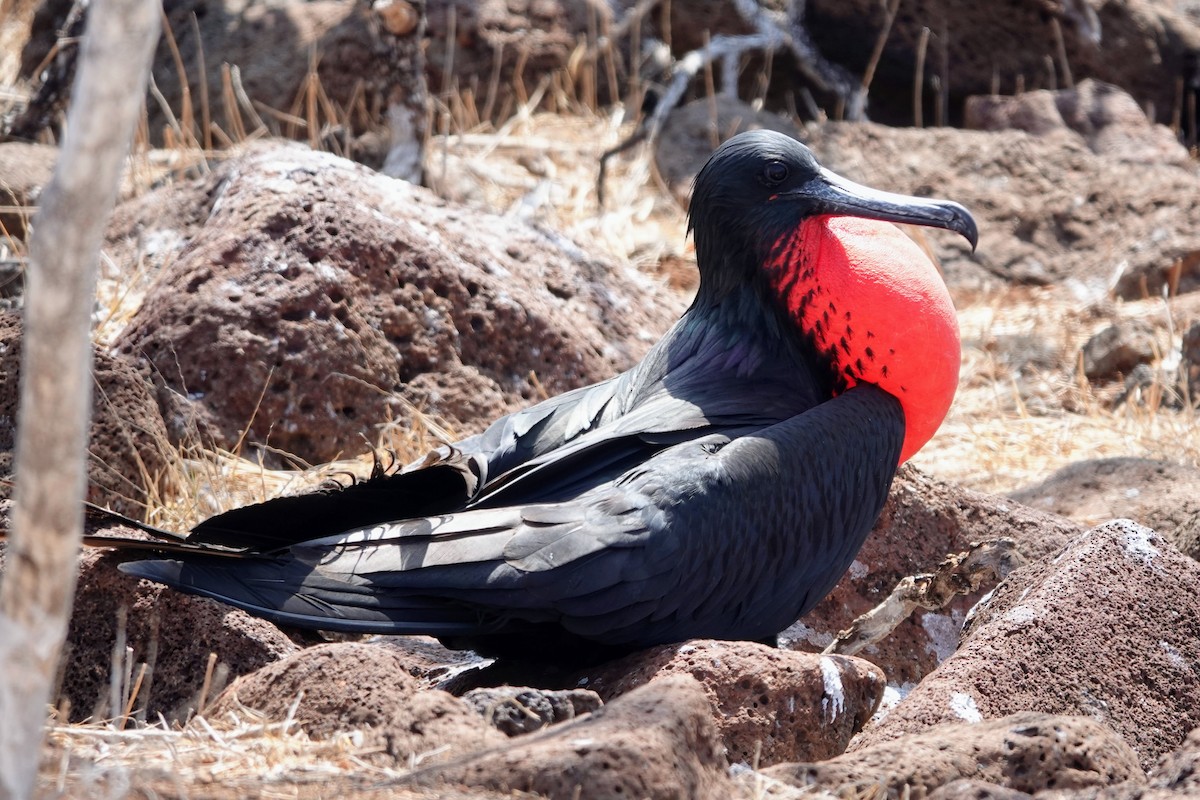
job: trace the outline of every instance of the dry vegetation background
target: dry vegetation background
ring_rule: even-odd
[[[959,393],[945,425],[913,461],[923,470],[987,492],[1007,492],[1043,478],[1057,468],[1082,459],[1127,455],[1160,458],[1200,467],[1200,433],[1192,401],[1167,402],[1172,388],[1154,384],[1117,407],[1111,403],[1119,387],[1093,387],[1081,373],[1079,347],[1116,311],[1125,318],[1143,318],[1165,334],[1160,364],[1178,364],[1182,321],[1162,297],[1130,302],[1107,298],[1079,298],[1064,286],[1003,286],[956,293],[964,346]],[[427,183],[437,193],[496,213],[518,215],[563,233],[584,248],[630,264],[687,294],[695,287],[694,255],[685,236],[686,212],[657,171],[651,152],[639,147],[611,161],[606,208],[598,209],[595,193],[598,159],[633,130],[640,85],[628,87],[628,102],[601,106],[596,99],[597,72],[612,68],[583,42],[569,68],[534,86],[514,86],[519,101],[503,123],[491,124],[473,93],[450,88],[432,99],[424,164]],[[370,783],[399,773],[367,764],[354,734],[314,743],[289,720],[263,720],[248,711],[234,718],[209,720],[201,713],[182,729],[123,717],[81,725],[53,724],[42,770],[44,796],[120,796],[133,787],[150,797],[191,787],[194,796],[237,797],[252,787],[269,797],[308,797],[328,792],[331,778],[344,782],[347,791],[369,793]],[[289,472],[264,469],[246,450],[216,451],[190,446],[169,453],[174,491],[149,498],[147,520],[164,527],[184,528],[219,510],[314,485],[339,471],[369,472],[371,456]],[[152,147],[145,119],[130,161],[125,197],[133,197],[163,183],[206,173],[212,164],[267,135],[266,128],[248,116],[226,127],[211,123],[202,139],[190,133],[214,116],[207,95],[176,108],[166,147]],[[155,272],[102,259],[95,329],[96,344],[109,346],[157,279]],[[338,151],[338,141],[318,136],[348,112],[331,106],[313,69],[306,93],[278,113],[309,133],[310,144]],[[454,434],[437,419],[417,426],[384,423],[375,429],[373,445],[407,461]],[[21,240],[0,234],[0,261],[15,263],[25,257]],[[132,711],[139,677],[130,673],[118,682],[119,705]],[[0,103],[25,98],[28,86],[0,86]],[[1023,358],[1022,347],[1051,354],[1049,360]],[[151,780],[137,771],[148,764],[161,768]]]

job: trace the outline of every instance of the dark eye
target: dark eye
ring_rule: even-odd
[[[768,184],[777,185],[787,179],[789,172],[787,167],[783,162],[777,161],[771,161],[763,168],[763,178]]]

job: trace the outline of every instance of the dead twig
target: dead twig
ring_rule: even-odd
[[[936,610],[946,606],[954,597],[976,592],[986,582],[996,584],[1024,562],[1014,540],[1006,537],[972,544],[969,550],[948,556],[933,573],[904,577],[882,603],[854,620],[850,627],[842,631],[824,650],[825,654],[853,655],[868,646],[882,640],[919,607],[928,610]]]
[[[722,93],[735,93],[736,64],[744,53],[763,51],[768,57],[778,49],[786,48],[792,52],[802,73],[819,89],[834,93],[845,110],[844,118],[854,121],[866,119],[866,86],[842,67],[829,61],[820,53],[803,23],[803,4],[784,12],[773,12],[764,8],[755,0],[734,0],[733,6],[756,33],[741,35],[717,35],[700,48],[690,52],[672,64],[670,81],[653,105],[653,109],[628,138],[601,155],[597,185],[597,198],[602,209],[604,204],[604,184],[608,160],[642,142],[655,143],[670,112],[679,104],[692,80],[701,71],[718,59],[724,63]]]

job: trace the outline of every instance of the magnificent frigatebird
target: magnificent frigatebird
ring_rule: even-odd
[[[927,256],[889,221],[949,229],[976,243],[976,224],[962,205],[872,191],[821,168],[805,145],[777,133],[755,130],[721,144],[696,179],[689,217],[701,279],[694,303],[638,365],[610,380],[556,397],[497,420],[481,434],[440,449],[418,464],[334,491],[277,499],[227,512],[203,522],[182,540],[132,543],[142,551],[120,569],[192,593],[209,596],[283,625],[335,631],[434,635],[455,648],[559,661],[698,637],[762,640],[772,637],[814,606],[845,572],[881,511],[895,470],[933,435],[954,397],[960,360],[957,324],[947,289]]]

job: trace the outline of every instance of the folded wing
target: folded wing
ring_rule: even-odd
[[[758,429],[710,433],[685,442],[665,443],[641,434],[597,443],[616,452],[601,473],[629,458],[638,462],[577,495],[550,502],[465,505],[463,510],[365,526],[331,535],[305,539],[268,552],[248,550],[240,559],[181,552],[169,559],[122,564],[124,571],[216,598],[281,623],[341,631],[433,634],[471,645],[473,637],[516,636],[549,624],[581,639],[612,645],[640,646],[698,636],[759,639],[779,631],[823,597],[850,562],[883,505],[904,436],[903,416],[894,397],[863,385],[809,411]],[[563,480],[552,464],[539,466],[546,481]],[[529,491],[514,484],[513,496]]]

